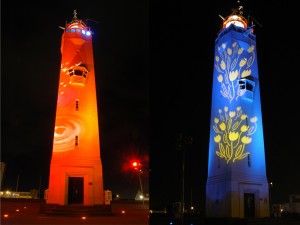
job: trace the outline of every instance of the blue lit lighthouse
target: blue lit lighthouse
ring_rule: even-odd
[[[223,26],[215,41],[215,48],[213,70],[213,79],[209,146],[208,167],[208,174],[206,186],[206,217],[254,218],[269,217],[269,186],[266,175],[266,170],[263,129],[260,94],[260,89],[256,43],[256,37],[253,32],[253,26],[248,26],[248,21],[242,16],[243,12],[243,8],[238,0],[238,5],[229,16],[223,19]]]

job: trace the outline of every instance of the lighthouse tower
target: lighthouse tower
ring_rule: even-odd
[[[72,22],[66,23],[62,37],[61,46],[61,52],[62,56],[61,61],[55,123],[52,155],[50,169],[49,187],[46,193],[47,204],[51,204],[68,205],[72,204],[91,205],[97,205],[104,204],[103,177],[101,160],[100,155],[100,146],[96,91],[93,53],[92,38],[92,32],[82,21],[78,19],[75,9]]]
[[[223,19],[223,26],[215,41],[212,96],[208,166],[208,174],[206,186],[206,217],[256,218],[269,216],[269,187],[266,175],[266,171],[263,128],[261,107],[260,92],[256,43],[256,37],[253,32],[253,26],[248,26],[248,21],[242,16],[243,12],[243,7],[238,0],[238,5],[229,16]]]

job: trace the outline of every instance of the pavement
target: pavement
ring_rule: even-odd
[[[78,225],[76,224],[87,225],[93,224],[102,225],[149,225],[149,206],[147,201],[143,203],[135,200],[113,201],[111,203],[112,211],[113,215],[109,215],[87,216],[86,217],[80,216],[68,216],[64,215],[54,216],[52,215],[50,216],[40,212],[40,208],[41,204],[44,204],[43,200],[13,199],[1,199],[1,225],[7,224],[14,225],[30,224],[35,225],[35,224],[42,225]]]
[[[49,215],[42,213],[41,204],[45,204],[44,200],[12,199],[7,199],[1,198],[1,218],[0,225],[21,225],[25,224],[36,225],[95,225],[149,225],[186,225],[300,225],[300,219],[299,217],[248,219],[242,219],[206,218],[202,215],[193,214],[185,216],[184,220],[180,219],[175,219],[174,216],[166,213],[149,213],[149,202],[145,200],[144,205],[142,202],[133,200],[122,200],[112,201],[111,204],[112,214],[110,215],[84,216],[71,215]]]

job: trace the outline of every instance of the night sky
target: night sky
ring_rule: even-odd
[[[8,163],[2,187],[15,189],[17,177],[19,174],[19,190],[28,191],[32,188],[38,188],[40,176],[42,180],[42,190],[47,189],[51,154],[57,92],[61,57],[60,50],[62,31],[59,27],[72,19],[75,8],[79,19],[85,19],[94,32],[93,39],[98,102],[101,150],[105,188],[129,198],[134,197],[138,188],[138,177],[125,166],[132,157],[140,158],[144,166],[143,180],[145,189],[150,191],[150,207],[160,209],[180,200],[182,152],[178,151],[177,136],[182,135],[186,138],[193,137],[193,143],[186,146],[185,175],[186,205],[193,203],[197,209],[203,209],[205,202],[205,189],[207,173],[210,109],[214,53],[214,42],[221,27],[222,21],[219,15],[228,16],[236,1],[213,0],[203,3],[195,1],[167,1],[123,0],[85,1],[79,5],[76,1],[66,1],[62,4],[23,2],[17,4],[11,1],[5,0],[1,4],[1,161]],[[300,148],[298,142],[300,131],[300,124],[298,106],[300,94],[298,89],[299,77],[300,47],[296,32],[298,21],[296,7],[289,1],[274,2],[268,5],[258,0],[243,1],[245,17],[253,21],[256,38],[259,76],[260,81],[267,175],[268,181],[274,183],[271,193],[273,203],[287,202],[289,194],[300,194],[300,180],[298,174],[300,170]]]

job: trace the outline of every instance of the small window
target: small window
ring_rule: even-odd
[[[83,72],[82,70],[75,70],[74,73],[75,71],[75,75],[80,76],[82,76]]]
[[[80,100],[76,99],[76,111],[80,110],[79,109],[79,101]]]
[[[251,83],[247,82],[246,83],[246,89],[250,91],[253,91],[253,85]]]
[[[78,65],[80,66],[75,66],[71,67],[68,71],[68,74],[70,78],[70,83],[72,84],[85,85],[85,83],[87,79],[88,71],[85,65],[83,64]]]
[[[238,85],[239,83],[239,95],[242,97],[247,98],[251,100],[253,100],[254,94],[254,92],[255,82],[250,79],[240,79]]]
[[[78,147],[78,136],[75,136],[75,147]]]
[[[251,163],[250,154],[248,154],[248,167],[251,167]]]
[[[247,89],[245,90],[252,91],[253,91],[254,86],[253,85],[254,82],[246,80],[240,80],[239,83],[239,88],[242,90]]]

